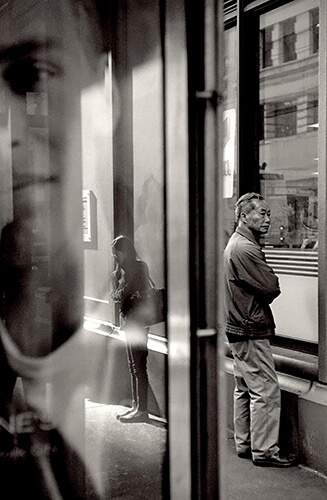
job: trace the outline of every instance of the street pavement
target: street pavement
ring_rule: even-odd
[[[125,407],[101,404],[86,400],[86,459],[100,488],[101,500],[164,500],[169,497],[165,494],[165,453],[168,434],[167,427],[163,420],[153,418],[149,423],[123,424],[115,417],[119,412],[124,411]],[[232,439],[226,439],[224,464],[226,472],[225,477],[224,498],[220,500],[327,500],[327,479],[316,472],[301,466],[284,469],[255,467],[250,460],[237,457]],[[96,500],[95,487],[88,482],[87,487],[87,500]],[[185,500],[182,498],[174,500]]]

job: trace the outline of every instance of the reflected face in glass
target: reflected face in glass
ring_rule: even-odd
[[[32,8],[28,9],[28,4],[33,2],[15,2],[18,6],[24,4],[24,9],[28,14],[24,21],[14,19],[8,29],[0,30],[0,67],[1,87],[14,119],[14,125],[11,129],[11,144],[13,152],[14,191],[27,191],[26,198],[21,194],[19,208],[23,212],[32,208],[34,203],[40,203],[43,196],[37,196],[35,191],[31,208],[29,185],[34,184],[43,194],[47,183],[55,184],[66,179],[67,174],[65,170],[70,168],[78,138],[77,128],[80,108],[80,95],[79,90],[88,84],[94,71],[77,36],[78,23],[68,1],[63,3],[52,0],[37,6],[37,10]],[[26,157],[29,152],[33,153],[33,158]],[[45,118],[38,120],[33,118],[37,116]]]
[[[8,119],[0,124],[0,162],[12,184],[11,201],[11,217],[6,221],[14,224],[7,234],[6,248],[13,247],[18,251],[11,252],[6,282],[1,285],[5,290],[6,301],[1,309],[9,332],[24,353],[31,355],[42,355],[59,345],[77,329],[82,317],[81,240],[81,135],[80,116],[82,90],[92,85],[97,79],[103,59],[93,44],[92,32],[96,27],[83,11],[67,0],[49,0],[45,3],[29,0],[10,1],[0,14],[0,95],[6,107]],[[17,278],[17,286],[9,288],[8,284]],[[29,340],[23,339],[21,333],[24,328]],[[4,204],[0,193],[0,208]],[[40,289],[46,296],[40,298]],[[22,262],[21,255],[27,256]],[[37,318],[40,310],[42,318]]]
[[[246,222],[246,226],[255,234],[263,235],[267,233],[269,229],[270,225],[270,210],[267,204],[264,200],[253,200],[253,203],[255,206],[250,212],[244,215]]]

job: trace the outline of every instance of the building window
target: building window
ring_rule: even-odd
[[[319,8],[315,8],[315,9],[310,10],[310,33],[311,49],[311,53],[313,54],[318,53],[319,47]]]
[[[279,138],[291,136],[296,134],[297,130],[297,106],[291,103],[280,102],[276,103],[271,103],[266,105],[266,138]]]
[[[262,49],[262,68],[264,68],[269,67],[273,65],[272,60],[272,50],[273,46],[272,37],[273,28],[272,26],[262,29],[261,31]]]
[[[315,98],[307,101],[307,123],[308,131],[318,130],[318,100],[319,99]]]
[[[259,108],[260,118],[259,138],[259,140],[264,140],[266,135],[265,132],[265,106],[264,104],[260,104]]]
[[[295,26],[295,16],[286,20],[281,23],[282,47],[282,52],[283,62],[287,62],[292,61],[297,59],[297,56],[295,48],[296,41]]]

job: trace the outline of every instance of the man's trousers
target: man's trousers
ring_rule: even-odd
[[[260,459],[272,456],[279,451],[278,443],[280,418],[280,391],[269,339],[253,339],[229,344],[234,358],[234,377],[235,381],[234,400],[234,434],[237,453],[252,451],[252,459]]]

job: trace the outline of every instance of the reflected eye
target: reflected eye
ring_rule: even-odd
[[[59,69],[55,66],[49,63],[41,61],[37,61],[34,59],[20,59],[9,64],[3,72],[3,78],[7,83],[9,88],[16,94],[23,97],[28,92],[40,92],[46,90],[45,86],[49,77],[53,77],[59,75]]]

